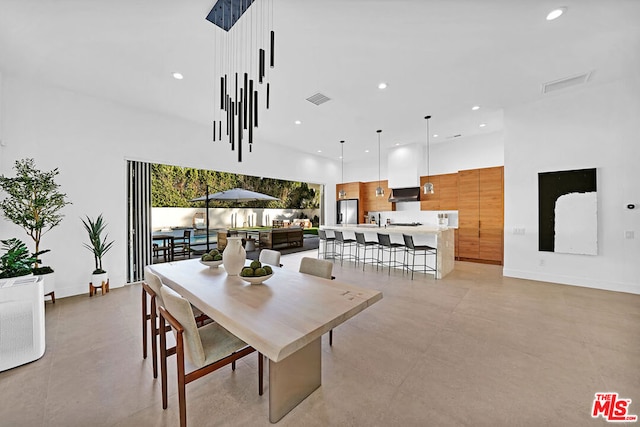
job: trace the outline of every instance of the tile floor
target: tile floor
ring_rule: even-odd
[[[629,413],[640,415],[640,296],[502,277],[500,266],[457,262],[455,271],[439,282],[420,274],[413,282],[399,272],[378,273],[369,265],[364,272],[345,262],[344,268],[335,264],[334,275],[339,279],[383,291],[384,299],[334,330],[334,347],[328,347],[328,336],[323,337],[322,374],[323,385],[277,424],[281,426],[580,426],[608,424],[601,418],[590,417],[595,392],[612,392],[633,400]],[[133,284],[90,299],[87,295],[58,299],[55,305],[46,303],[47,350],[42,360],[0,373],[0,426],[177,426],[178,420],[174,370],[169,373],[170,398],[168,410],[161,410],[160,381],[152,379],[151,360],[141,358],[140,286]],[[255,353],[239,363],[237,370],[223,369],[187,385],[188,419],[190,426],[268,426],[268,391],[261,398],[257,393],[257,357]],[[285,268],[297,269],[301,256],[316,256],[313,252],[283,256]]]

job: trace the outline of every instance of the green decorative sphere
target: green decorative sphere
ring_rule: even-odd
[[[267,275],[273,274],[273,271],[271,267],[272,266],[266,265],[264,266],[263,267],[263,268],[265,271]]]
[[[258,269],[262,267],[262,265],[260,261],[254,260],[256,261],[251,262],[250,267],[253,269]]]
[[[267,275],[266,270],[263,268],[258,268],[254,270],[254,275],[258,277]]]
[[[244,267],[240,273],[240,276],[245,277],[251,277],[255,276],[254,271],[255,270],[249,267]]]

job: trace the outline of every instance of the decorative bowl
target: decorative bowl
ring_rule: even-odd
[[[272,274],[274,273],[263,276],[259,276],[247,277],[239,276],[241,279],[251,284],[260,284],[273,276],[275,274]]]
[[[211,268],[216,268],[220,266],[223,262],[222,260],[216,261],[204,261],[201,259],[198,261],[202,264],[207,266]]]

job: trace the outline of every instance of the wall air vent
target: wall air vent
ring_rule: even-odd
[[[549,82],[542,84],[542,93],[545,94],[556,91],[564,89],[570,87],[584,84],[588,82],[592,72],[589,72],[578,75],[572,76]]]
[[[316,105],[320,105],[331,100],[331,98],[330,98],[325,95],[321,93],[317,93],[305,99],[308,101]]]

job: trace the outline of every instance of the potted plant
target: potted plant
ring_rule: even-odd
[[[96,286],[106,282],[108,278],[107,272],[102,267],[102,258],[111,248],[114,242],[115,241],[108,241],[108,235],[106,232],[103,238],[102,234],[107,226],[103,219],[102,214],[101,214],[94,220],[87,216],[86,221],[82,219],[83,224],[89,236],[89,244],[84,243],[84,246],[93,253],[95,262],[95,268],[92,274],[92,279],[91,283]]]
[[[5,240],[1,240],[2,246],[2,250],[6,252],[0,257],[0,279],[5,279],[30,275],[32,272],[32,267],[36,260],[36,258],[31,255],[26,245],[20,240],[15,238]]]
[[[31,257],[35,259],[33,266],[33,275],[44,275],[44,293],[51,296],[53,302],[55,302],[55,279],[51,267],[40,265],[39,255],[48,252],[48,250],[40,250],[42,236],[61,222],[64,216],[59,212],[64,206],[70,204],[65,195],[59,191],[59,185],[54,181],[59,172],[57,168],[46,172],[37,169],[33,159],[29,158],[15,161],[14,169],[17,175],[12,178],[0,175],[0,187],[9,195],[0,202],[0,208],[5,218],[24,229],[34,242],[35,250]]]

